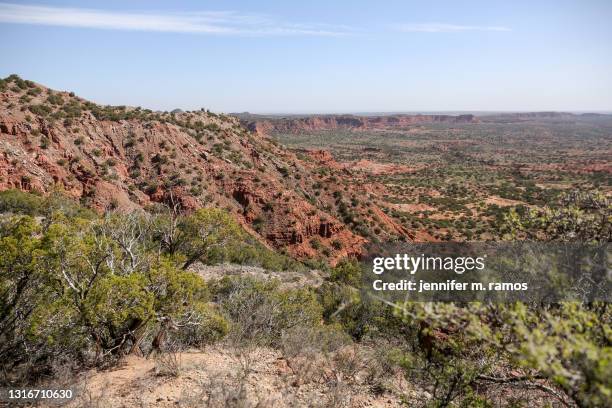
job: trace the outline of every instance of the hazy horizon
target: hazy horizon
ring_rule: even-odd
[[[283,114],[482,112],[530,112],[539,111],[612,113],[612,24],[612,1],[594,0],[492,2],[483,0],[462,2],[442,1],[392,1],[380,2],[354,1],[294,3],[231,1],[221,3],[209,1],[143,2],[93,1],[84,6],[74,0],[13,3],[0,0],[1,77],[14,73],[55,89],[72,91],[99,104],[140,106],[155,110],[193,110],[203,108],[226,113]]]
[[[546,113],[550,112],[557,113],[584,114],[599,114],[612,115],[612,110],[548,110],[497,110],[493,111],[479,110],[471,110],[467,111],[453,110],[448,111],[444,110],[421,110],[399,111],[335,111],[323,112],[319,111],[303,112],[282,111],[278,112],[251,112],[247,111],[241,112],[225,112],[229,114],[249,114],[262,116],[289,115],[293,116],[308,115],[352,115],[361,116],[370,115],[374,116],[379,115],[417,115],[421,114],[425,115],[430,114],[460,115],[465,114],[479,115],[483,116],[501,114],[530,113]]]

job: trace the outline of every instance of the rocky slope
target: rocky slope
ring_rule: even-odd
[[[450,115],[405,115],[401,114],[395,115],[369,116],[341,115],[316,115],[305,117],[270,117],[245,114],[237,115],[250,131],[262,134],[272,134],[277,133],[294,134],[304,132],[335,130],[347,130],[351,131],[368,130],[388,130],[399,129],[413,125],[429,123],[474,123],[479,120],[472,114],[454,116]]]
[[[203,111],[181,112],[153,112],[142,108],[99,106],[67,92],[54,91],[33,82],[12,76],[0,81],[0,190],[14,188],[45,193],[58,188],[98,211],[114,208],[132,210],[162,203],[188,211],[205,206],[222,207],[233,213],[242,224],[263,242],[302,258],[323,257],[335,261],[345,256],[360,255],[367,240],[396,238],[411,239],[413,235],[387,216],[373,193],[353,182],[351,170],[334,165],[324,153],[300,154],[301,160],[293,153],[260,134],[247,131],[236,118]]]

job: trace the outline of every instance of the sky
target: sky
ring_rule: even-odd
[[[612,0],[498,0],[296,1],[200,1],[116,0],[94,1],[0,1],[0,77],[14,73],[55,89],[68,90],[101,104],[130,105],[160,110],[206,108],[216,112],[300,113],[476,111],[612,111]]]

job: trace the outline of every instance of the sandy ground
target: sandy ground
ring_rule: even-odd
[[[350,170],[358,170],[365,171],[374,175],[393,174],[412,173],[421,169],[423,167],[408,166],[399,164],[389,163],[382,163],[371,161],[366,159],[362,159],[355,162],[345,164]]]
[[[403,203],[401,204],[393,204],[392,207],[398,210],[411,213],[415,212],[432,211],[436,211],[436,208],[430,205],[423,203]]]
[[[251,277],[260,280],[270,280],[274,279],[278,280],[282,288],[297,288],[306,286],[317,287],[323,283],[327,274],[319,270],[311,270],[303,272],[287,271],[270,271],[259,267],[230,264],[223,264],[210,266],[197,263],[191,266],[190,270],[200,275],[204,280],[219,279],[225,276],[234,276]]]
[[[500,207],[504,207],[522,205],[526,204],[520,201],[502,198],[497,196],[491,196],[486,198],[485,203],[486,201],[486,204],[490,205],[494,204],[499,206]]]
[[[402,405],[397,394],[386,391],[373,394],[359,373],[349,379],[339,371],[319,372],[315,374],[305,368],[304,361],[300,363],[290,362],[281,356],[280,352],[267,348],[257,348],[247,351],[228,348],[212,347],[206,350],[179,353],[147,358],[131,356],[125,358],[118,367],[107,371],[92,370],[81,375],[76,384],[78,397],[66,406],[71,408],[84,407],[246,407],[305,407],[310,406],[333,407],[394,407]],[[402,377],[398,376],[389,380],[397,387],[408,388]]]

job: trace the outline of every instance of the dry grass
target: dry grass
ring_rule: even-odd
[[[182,362],[180,353],[172,351],[172,352],[159,353],[154,356],[155,365],[154,370],[155,375],[158,376],[175,377],[175,378],[180,376],[182,369]]]

